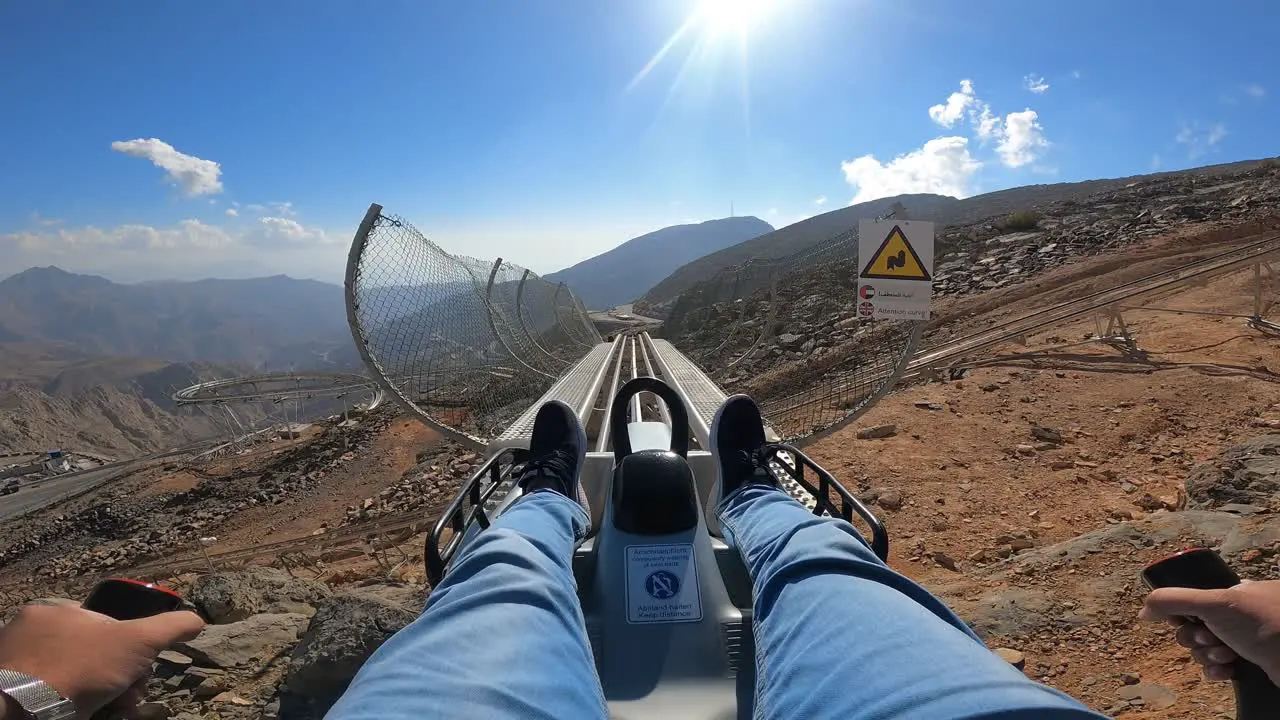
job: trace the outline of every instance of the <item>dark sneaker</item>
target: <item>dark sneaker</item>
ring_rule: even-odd
[[[526,494],[545,489],[552,490],[580,502],[578,475],[584,463],[587,450],[587,440],[585,432],[574,411],[562,401],[552,401],[542,405],[535,418],[530,443],[530,458],[521,470],[517,483]]]
[[[748,395],[736,395],[727,399],[716,413],[710,432],[711,452],[718,471],[717,485],[712,495],[712,504],[718,504],[721,500],[746,484],[756,483],[775,487],[779,484],[768,468],[768,453],[774,448],[766,442],[763,419],[758,406]]]

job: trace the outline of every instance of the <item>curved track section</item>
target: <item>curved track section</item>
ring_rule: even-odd
[[[171,398],[180,405],[274,402],[313,400],[318,399],[339,399],[354,395],[366,395],[370,398],[363,408],[367,410],[375,409],[383,401],[384,393],[370,379],[361,375],[346,373],[300,372],[296,373],[275,373],[216,380],[197,384],[175,392]]]
[[[446,253],[402,218],[384,214],[381,205],[371,205],[355,236],[348,258],[345,287],[348,321],[358,351],[379,386],[408,411],[451,438],[477,449],[501,433],[555,383],[558,375],[586,355],[601,338],[580,303],[567,288],[549,283],[527,270],[503,261],[490,262]]]

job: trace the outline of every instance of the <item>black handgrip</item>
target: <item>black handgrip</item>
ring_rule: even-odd
[[[640,392],[651,392],[666,402],[672,422],[671,429],[671,450],[682,457],[687,457],[689,442],[689,422],[687,412],[679,395],[669,386],[660,380],[650,377],[638,377],[626,382],[613,399],[610,419],[613,450],[616,465],[633,452],[626,426],[627,405],[631,398]]]
[[[120,620],[128,620],[144,618],[165,612],[178,610],[183,606],[184,600],[179,594],[154,584],[123,578],[109,578],[98,583],[82,603],[83,608]]]
[[[1201,589],[1224,589],[1239,584],[1241,580],[1218,554],[1209,549],[1190,549],[1148,565],[1142,572],[1143,581],[1151,588],[1178,587]],[[1280,689],[1258,665],[1240,658],[1233,665],[1232,682],[1235,690],[1237,720],[1261,720],[1275,718],[1280,707]]]
[[[119,620],[134,620],[181,609],[185,602],[182,596],[173,591],[151,583],[124,578],[108,578],[99,582],[82,603],[81,607]],[[97,711],[90,720],[109,720],[117,715],[109,707]]]

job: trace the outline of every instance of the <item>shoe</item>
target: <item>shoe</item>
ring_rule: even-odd
[[[563,402],[551,401],[542,406],[535,417],[530,442],[530,457],[518,474],[517,484],[525,494],[540,490],[552,490],[581,503],[578,475],[584,463],[588,445],[585,431],[573,410]]]
[[[763,419],[758,406],[748,395],[736,395],[727,399],[717,412],[713,421],[710,433],[712,456],[718,471],[717,485],[712,494],[713,506],[748,483],[779,487],[777,480],[768,468],[769,454],[775,447],[766,442]]]

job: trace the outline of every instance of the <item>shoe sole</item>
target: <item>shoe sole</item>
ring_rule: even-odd
[[[588,441],[585,429],[572,408],[562,401],[555,400],[551,402],[562,407],[568,415],[574,419],[578,443],[577,463],[575,469],[576,475],[574,479],[574,500],[583,505],[581,476],[585,466],[585,462],[588,446]]]
[[[709,498],[710,502],[710,511],[714,511],[723,499],[723,472],[718,444],[719,427],[723,412],[729,401],[740,396],[734,395],[727,399],[716,412],[709,432],[710,446],[710,451],[716,472],[716,479]]]

